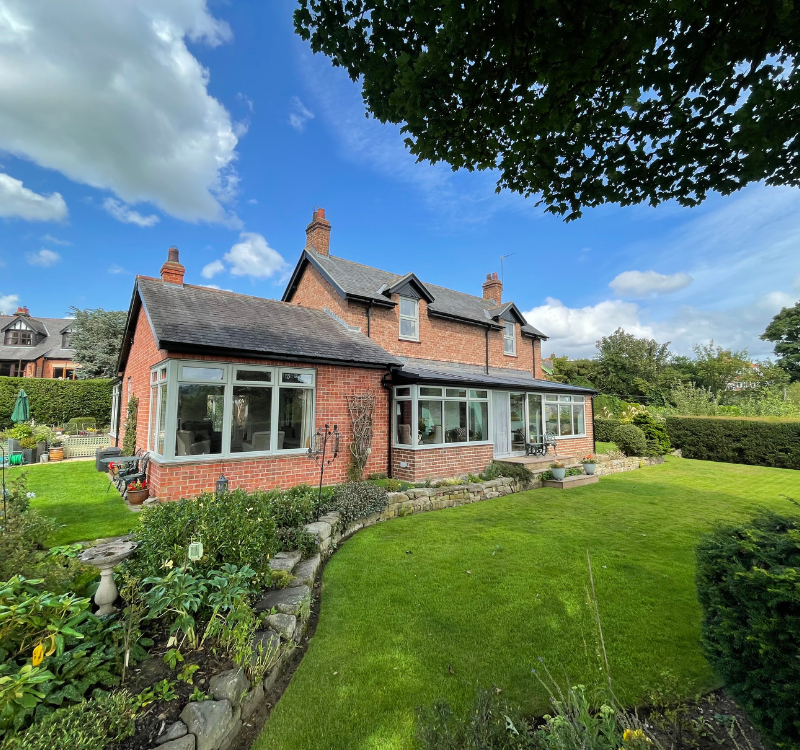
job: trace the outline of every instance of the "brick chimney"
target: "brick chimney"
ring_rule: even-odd
[[[179,251],[177,247],[173,245],[168,249],[168,259],[163,265],[160,272],[162,281],[183,286],[183,281],[185,272],[185,268],[179,261]]]
[[[331,224],[325,217],[325,210],[321,208],[316,208],[313,214],[312,221],[307,227],[306,232],[307,235],[306,248],[311,249],[322,255],[328,255],[331,228]]]
[[[497,273],[487,274],[486,281],[482,284],[483,294],[483,298],[486,300],[493,300],[497,306],[502,305],[502,292],[503,284],[498,278]]]
[[[15,315],[29,317],[30,315],[29,310],[26,306],[21,306],[17,308]]]

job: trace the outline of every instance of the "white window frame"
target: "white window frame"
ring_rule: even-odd
[[[504,321],[504,329],[503,333],[504,347],[504,354],[507,356],[516,356],[516,323],[513,321]],[[509,349],[509,342],[510,344],[510,352]]]
[[[116,438],[118,435],[118,429],[119,415],[121,399],[122,383],[118,382],[112,387],[112,396],[111,419],[109,431],[109,435]]]
[[[546,409],[547,405],[559,405],[559,413],[557,421],[558,430],[555,434],[561,440],[566,440],[576,438],[583,438],[587,437],[586,426],[587,421],[586,416],[586,402],[589,397],[579,394],[568,394],[549,393],[545,394],[541,394],[542,402],[542,429],[546,433]],[[566,435],[560,435],[561,426],[560,411],[561,405],[571,404],[572,408],[571,413],[571,422],[573,433]],[[574,431],[577,424],[576,412],[578,411],[575,407],[580,405],[582,408],[584,428],[582,433],[577,433]]]
[[[419,342],[419,300],[411,297],[400,296],[398,304],[398,313],[399,317],[398,326],[398,330],[399,340]],[[403,320],[413,320],[416,333],[416,336],[407,336],[402,334],[402,324]],[[402,308],[403,301],[411,302],[414,306],[414,316],[402,314]]]
[[[158,422],[152,420],[148,412],[148,449],[163,463],[200,463],[224,460],[245,460],[267,456],[299,455],[307,453],[308,447],[277,450],[278,428],[271,429],[270,449],[263,451],[231,451],[230,447],[233,406],[233,387],[238,386],[272,387],[272,402],[271,423],[277,427],[279,415],[279,392],[281,388],[304,389],[312,391],[309,439],[313,440],[313,434],[316,427],[317,376],[316,369],[305,367],[263,366],[252,364],[223,362],[210,360],[171,359],[158,364],[151,369],[151,373],[165,367],[165,380],[150,381],[151,398],[154,390],[158,400],[160,391],[157,385],[167,382],[165,436],[163,453],[158,453],[154,450],[158,429]],[[178,392],[180,383],[223,385],[222,449],[219,453],[195,455],[176,455],[176,436],[178,417]],[[222,370],[222,379],[205,379],[183,378],[182,367],[195,367]],[[252,381],[236,380],[236,370],[271,372],[271,381]],[[306,383],[282,383],[284,373],[300,374],[309,379]],[[161,405],[159,401],[156,406],[155,418],[157,419]]]
[[[416,385],[395,386],[393,393],[394,401],[412,402],[411,412],[412,422],[411,426],[412,444],[397,443],[397,414],[393,404],[392,411],[392,445],[396,448],[411,450],[420,450],[444,448],[456,448],[480,445],[489,445],[493,443],[491,432],[492,416],[491,393],[490,389],[457,385],[422,384]],[[467,440],[463,442],[447,442],[428,444],[420,444],[419,439],[419,401],[438,401],[442,403],[442,438],[445,439],[444,422],[444,402],[451,401],[467,403]],[[487,439],[482,441],[469,440],[470,402],[476,402],[487,403]],[[420,395],[420,388],[441,388],[441,395]],[[464,397],[447,395],[447,390],[463,390],[467,393]],[[410,389],[409,395],[397,395],[400,389]],[[482,393],[486,396],[472,395]]]

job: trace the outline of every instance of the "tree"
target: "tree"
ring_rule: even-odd
[[[660,345],[655,339],[639,338],[619,328],[611,335],[600,339],[596,344],[598,351],[597,362],[601,389],[606,393],[614,394],[624,398],[637,397],[649,397],[661,387],[664,373],[671,360],[668,342]]]
[[[726,195],[753,181],[797,185],[800,180],[799,146],[800,72],[795,63],[800,35],[800,14],[795,3],[782,0],[631,0],[613,3],[603,0],[569,3],[562,0],[476,0],[464,3],[439,0],[301,0],[294,17],[296,32],[360,82],[367,110],[382,122],[402,123],[408,147],[420,160],[443,161],[455,168],[498,170],[498,188],[541,197],[548,211],[574,220],[584,208],[611,202],[627,205],[646,201],[654,205],[672,199],[687,207],[701,202],[712,189]]]
[[[693,348],[695,355],[696,381],[698,385],[709,390],[716,398],[723,394],[734,381],[747,380],[756,377],[753,367],[746,350],[737,351],[727,350],[715,345],[713,339],[708,345],[697,344]]]
[[[73,332],[70,345],[75,351],[75,359],[81,366],[75,372],[78,378],[111,378],[117,376],[117,365],[122,343],[127,315],[126,311],[106,311],[101,308],[83,310],[72,307],[70,313],[76,319],[72,326]]]
[[[583,387],[594,388],[599,375],[597,363],[591,359],[579,359],[571,360],[566,356],[558,357],[552,353],[551,358],[553,365],[553,374],[551,379],[554,381]]]
[[[800,380],[800,301],[790,308],[783,308],[772,320],[760,338],[775,343],[774,352],[778,358],[777,363],[788,372],[793,382]]]

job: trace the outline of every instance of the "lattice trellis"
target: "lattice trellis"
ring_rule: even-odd
[[[373,435],[373,417],[376,400],[375,394],[370,392],[359,394],[347,395],[348,407],[352,425],[353,435],[350,445],[350,451],[354,467],[360,479],[363,474],[370,454]]]

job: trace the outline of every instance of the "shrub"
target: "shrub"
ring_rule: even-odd
[[[136,451],[136,437],[138,413],[138,398],[134,395],[128,400],[126,418],[124,424],[124,433],[122,449],[123,455],[133,456]]]
[[[273,515],[276,492],[256,492],[252,494],[238,489],[218,496],[213,493],[205,493],[194,499],[186,499],[146,508],[141,515],[141,522],[134,535],[138,545],[135,555],[126,562],[127,569],[141,578],[161,575],[169,560],[176,567],[187,562],[188,545],[193,541],[201,541],[203,545],[203,558],[191,564],[197,572],[207,571],[227,563],[253,568],[259,582],[269,581],[268,559],[278,550],[279,545],[276,536],[276,525]]]
[[[761,732],[779,748],[795,748],[800,746],[800,715],[797,710],[800,699],[800,666],[794,657],[800,638],[800,519],[782,517],[772,513],[765,513],[745,524],[718,528],[702,540],[697,551],[697,575],[698,597],[703,610],[702,645],[713,668]]]
[[[613,438],[613,434],[617,427],[619,427],[621,423],[619,419],[602,417],[596,416],[594,422],[594,436],[595,440],[603,442],[612,442]]]
[[[649,413],[645,412],[636,415],[632,420],[632,424],[640,428],[644,434],[647,441],[648,451],[642,455],[651,456],[658,456],[667,454],[671,448],[669,437],[664,423],[657,420]]]
[[[647,454],[647,442],[644,432],[638,427],[632,424],[623,424],[616,428],[611,439],[623,453],[628,456],[642,456]]]
[[[673,445],[681,449],[683,457],[687,458],[783,468],[800,469],[800,420],[734,418],[688,417],[675,417],[666,418],[666,428]]]
[[[508,463],[497,461],[492,461],[480,476],[481,481],[489,481],[501,477],[511,478],[525,486],[533,480],[533,474],[524,464]]]
[[[335,488],[332,503],[332,508],[339,512],[344,529],[354,522],[364,517],[384,511],[388,504],[388,495],[384,488],[375,485],[369,482],[353,482],[340,485]]]
[[[47,716],[38,724],[31,727],[23,734],[9,738],[0,746],[0,750],[53,750],[57,748],[69,748],[73,750],[101,750],[105,747],[133,735],[134,731],[133,700],[124,690],[111,695],[103,695],[95,699],[57,710]]]
[[[281,492],[269,493],[269,499],[267,503],[270,513],[278,527],[298,527],[314,521],[327,510],[333,496],[333,488],[325,487],[322,491],[321,504],[318,500],[319,490],[303,484]]]
[[[108,379],[64,380],[0,377],[0,429],[6,429],[12,426],[11,415],[20,389],[24,388],[29,398],[32,419],[39,423],[50,424],[62,424],[74,417],[92,417],[100,424],[108,424],[110,419],[113,381]]]

